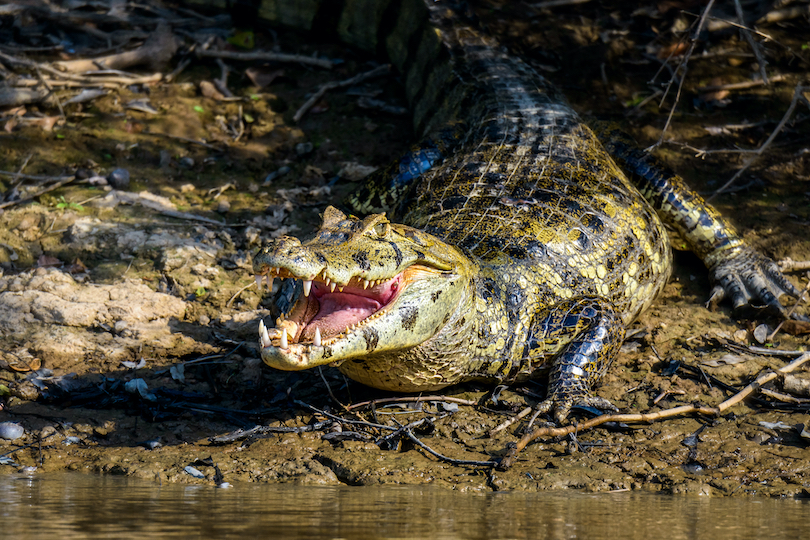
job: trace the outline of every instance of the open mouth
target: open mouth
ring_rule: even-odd
[[[387,280],[371,281],[354,277],[345,284],[338,284],[332,281],[323,272],[311,280],[303,280],[303,293],[289,313],[278,317],[275,328],[269,330],[260,322],[259,334],[262,348],[271,347],[286,349],[293,343],[314,346],[327,345],[358,326],[381,315],[403,289],[403,272]],[[260,289],[263,280],[271,291],[274,277],[301,279],[280,268],[269,268],[262,274],[255,277]]]

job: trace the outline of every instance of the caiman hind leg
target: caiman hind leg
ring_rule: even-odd
[[[748,305],[765,305],[785,316],[786,310],[779,301],[779,296],[786,295],[798,298],[801,292],[786,279],[775,263],[746,244],[731,223],[686,184],[684,180],[652,155],[641,150],[629,136],[611,124],[596,122],[592,126],[607,150],[658,213],[663,221],[675,230],[678,236],[686,242],[690,250],[700,257],[709,270],[713,286],[710,303],[728,297],[735,309]]]
[[[533,348],[529,356],[540,356],[546,358],[553,353],[553,361],[549,381],[547,398],[536,408],[541,412],[554,412],[555,420],[563,423],[573,406],[584,406],[613,411],[617,410],[608,400],[593,395],[592,389],[607,370],[618,352],[626,333],[621,317],[607,300],[597,297],[580,297],[557,305],[543,315],[535,326],[531,342]]]

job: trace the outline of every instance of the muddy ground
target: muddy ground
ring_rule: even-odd
[[[591,430],[562,440],[541,440],[527,447],[508,471],[443,462],[406,440],[378,441],[386,432],[328,418],[308,406],[350,419],[390,425],[434,418],[413,433],[434,450],[453,459],[496,460],[524,432],[525,419],[491,437],[488,431],[544,395],[544,381],[503,391],[494,404],[486,387],[464,384],[441,395],[482,404],[477,406],[434,398],[423,404],[387,403],[343,409],[372,399],[394,397],[347,380],[334,368],[290,374],[266,368],[259,359],[256,331],[259,318],[273,315],[273,299],[252,286],[251,257],[263,241],[281,234],[308,235],[326,206],[338,202],[367,167],[381,167],[414,140],[408,116],[360,107],[358,97],[371,97],[401,108],[405,102],[396,74],[330,93],[297,124],[291,116],[318,85],[371,69],[374,59],[337,44],[280,30],[275,34],[256,28],[257,48],[277,43],[283,51],[343,59],[332,71],[289,64],[234,63],[229,85],[240,101],[220,101],[201,95],[198,83],[220,75],[215,63],[196,59],[173,83],[123,87],[89,103],[65,106],[66,120],[50,131],[22,123],[0,133],[0,169],[35,175],[105,176],[118,167],[130,172],[130,184],[120,191],[76,181],[25,204],[7,206],[0,217],[0,422],[17,422],[26,430],[21,438],[0,441],[0,472],[78,470],[190,483],[263,482],[366,485],[431,483],[459,490],[638,489],[706,495],[810,496],[810,441],[801,435],[810,418],[807,402],[786,403],[762,395],[717,418],[691,416],[650,424]],[[487,28],[562,87],[582,113],[617,120],[646,146],[658,140],[673,99],[643,101],[670,78],[667,68],[650,84],[677,38],[669,30],[694,19],[654,3],[633,12],[617,1],[542,11],[520,4],[477,3],[477,11]],[[695,402],[716,405],[738,389],[765,369],[784,365],[789,359],[729,348],[728,343],[787,351],[807,350],[807,337],[782,331],[767,339],[779,321],[763,313],[734,314],[725,303],[712,312],[704,307],[710,287],[700,260],[680,252],[671,282],[653,308],[643,315],[598,392],[626,412],[649,412]],[[711,193],[731,177],[748,156],[718,152],[698,159],[688,148],[756,148],[767,139],[789,106],[796,84],[807,81],[810,37],[806,16],[757,26],[774,39],[762,44],[769,74],[785,76],[773,85],[710,93],[699,88],[751,80],[760,70],[748,45],[733,28],[706,33],[693,58],[667,139],[657,152],[701,192]],[[743,231],[747,241],[775,259],[810,260],[810,133],[807,104],[802,104],[768,150],[715,204]],[[211,438],[258,425],[290,433],[264,432],[226,443]],[[252,67],[276,76],[268,86],[259,89],[243,72]],[[149,100],[155,114],[126,108],[132,100]],[[224,125],[238,126],[240,117],[245,130],[236,142]],[[0,188],[6,194],[18,181],[3,177]],[[790,279],[801,288],[808,280],[799,271]],[[30,109],[48,115],[59,114],[45,105]]]

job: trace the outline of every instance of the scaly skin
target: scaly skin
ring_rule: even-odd
[[[779,294],[797,292],[766,260],[746,247],[734,229],[674,174],[657,175],[649,162],[633,158],[625,148],[609,148],[635,170],[635,187],[553,86],[440,5],[410,1],[398,6],[381,0],[379,20],[387,20],[393,35],[410,43],[409,53],[395,40],[386,41],[388,53],[404,74],[417,125],[427,136],[426,141],[369,182],[348,204],[365,219],[348,217],[330,206],[318,233],[305,244],[286,236],[265,247],[254,259],[256,275],[301,279],[304,293],[272,330],[259,325],[263,360],[270,366],[289,371],[333,364],[351,378],[373,387],[398,391],[428,391],[469,380],[510,383],[550,370],[549,398],[539,407],[563,420],[573,404],[612,407],[590,392],[619,350],[627,324],[650,305],[669,277],[672,259],[667,234],[658,215],[679,231],[734,300],[757,298],[777,306]],[[341,22],[356,16],[347,10],[365,2],[347,0]]]

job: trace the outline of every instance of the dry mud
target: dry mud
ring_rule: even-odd
[[[264,240],[283,234],[307,235],[317,225],[319,212],[353,188],[345,179],[332,183],[340,170],[382,166],[414,140],[408,118],[359,108],[356,94],[368,93],[401,107],[403,97],[396,76],[370,82],[354,92],[334,92],[296,126],[291,115],[317,85],[368,69],[369,59],[349,49],[281,32],[282,48],[346,59],[335,72],[322,72],[288,65],[278,82],[260,91],[243,80],[236,94],[255,97],[240,104],[253,119],[241,141],[214,149],[169,136],[221,143],[220,119],[234,118],[240,105],[201,97],[195,85],[218,71],[215,65],[196,65],[175,84],[116,90],[74,115],[55,134],[28,127],[0,134],[0,169],[15,170],[33,153],[27,173],[52,175],[85,167],[103,175],[119,166],[131,171],[129,197],[82,185],[72,185],[0,214],[0,422],[18,422],[26,431],[20,439],[0,440],[1,472],[32,466],[38,471],[76,470],[191,483],[250,481],[364,485],[432,483],[459,490],[638,489],[705,495],[807,496],[810,483],[810,441],[801,434],[810,421],[807,405],[749,400],[717,418],[691,416],[654,423],[588,431],[562,440],[541,440],[527,447],[508,471],[442,462],[407,440],[380,447],[371,433],[336,421],[317,431],[263,434],[219,444],[211,437],[257,425],[292,429],[328,420],[303,404],[350,418],[392,425],[435,416],[432,427],[414,434],[438,453],[457,459],[497,459],[522,434],[525,420],[491,437],[488,431],[544,394],[544,382],[502,391],[497,405],[485,400],[491,388],[468,385],[447,389],[444,396],[485,403],[480,407],[432,400],[417,408],[405,403],[343,412],[339,406],[389,396],[344,379],[335,369],[297,373],[274,372],[260,362],[256,341],[258,319],[273,314],[273,302],[251,286],[251,255]],[[743,319],[722,304],[714,312],[703,307],[710,288],[702,263],[689,254],[678,254],[673,278],[658,301],[635,325],[640,332],[629,341],[597,391],[626,412],[656,411],[687,403],[717,404],[735,392],[711,381],[742,387],[765,369],[784,365],[786,358],[729,351],[723,340],[781,350],[806,350],[808,338],[781,332],[761,345],[755,336],[756,327],[780,322],[760,312]],[[527,19],[496,4],[485,4],[479,13],[493,32],[559,84],[583,113],[617,118],[646,145],[656,140],[667,117],[651,103],[632,111],[659,66],[644,47],[654,42],[649,25],[675,24],[621,11],[561,10]],[[702,103],[698,87],[747,79],[756,69],[739,36],[730,31],[711,35],[715,45],[741,54],[694,60],[668,138],[697,147],[757,147],[778,123],[808,63],[770,44],[771,68],[789,75],[784,83],[732,93],[724,106]],[[756,247],[776,259],[810,260],[810,161],[806,107],[773,146],[737,183],[748,188],[718,197],[716,203]],[[675,145],[664,145],[658,152],[701,192],[710,192],[727,180],[745,159],[735,154],[713,154],[701,159]],[[767,28],[776,38],[799,51],[810,35],[797,29],[807,21]],[[122,108],[122,102],[146,95],[159,112],[155,116]],[[178,218],[159,212],[162,206],[217,222]],[[264,178],[283,167],[291,171],[267,183]],[[801,288],[808,280],[795,272],[790,279]],[[728,129],[713,136],[706,126]],[[727,128],[748,123],[756,128]]]

